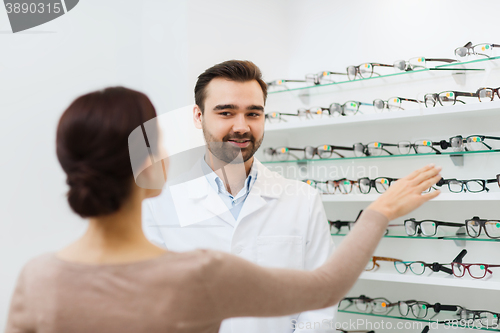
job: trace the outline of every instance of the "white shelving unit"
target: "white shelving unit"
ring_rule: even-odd
[[[491,281],[486,279],[481,279],[473,280],[465,277],[463,278],[458,278],[454,276],[446,276],[442,277],[439,275],[444,273],[436,273],[435,276],[415,275],[408,272],[404,274],[394,273],[396,274],[375,272],[363,272],[359,279],[373,281],[381,281],[422,285],[434,286],[455,287],[486,290],[489,291],[496,291],[500,290],[500,280]]]
[[[447,121],[450,117],[459,118],[484,117],[493,116],[500,114],[500,101],[495,101],[462,105],[444,106],[439,106],[431,108],[427,108],[422,104],[416,109],[390,112],[359,114],[353,116],[333,117],[326,117],[319,119],[314,119],[300,120],[287,117],[291,120],[266,125],[266,132],[274,132],[297,129],[309,129],[316,130],[320,127],[326,127],[330,128],[338,126],[343,126],[347,124],[360,125],[364,123],[368,123],[372,125],[379,122],[389,125],[419,121]]]
[[[425,139],[436,141],[447,140],[456,135],[487,135],[500,137],[500,101],[481,102],[473,98],[466,98],[466,103],[451,106],[427,108],[422,103],[411,109],[392,112],[375,113],[371,107],[361,107],[363,114],[349,116],[300,121],[297,117],[287,117],[288,121],[275,124],[266,124],[266,134],[262,147],[292,147],[319,146],[325,144],[351,146],[357,142],[368,143],[374,141],[392,143]],[[349,100],[369,102],[377,98],[387,99],[392,96],[421,99],[425,93],[437,93],[448,90],[474,92],[481,87],[500,87],[500,59],[493,60],[474,62],[473,68],[484,68],[485,71],[458,73],[451,71],[425,71],[351,82],[269,94],[266,110],[272,112],[294,113],[299,107],[326,106],[333,102],[342,103]],[[363,177],[402,177],[419,167],[431,163],[443,166],[443,178],[470,179],[493,179],[500,173],[500,152],[486,153],[463,154],[463,165],[454,162],[448,154],[430,155],[385,156],[381,158],[356,158],[275,163],[266,164],[270,169],[297,180],[309,179],[320,180],[346,178],[354,180]],[[431,303],[460,304],[470,309],[484,309],[499,312],[500,282],[500,269],[495,269],[491,278],[480,280],[465,277],[459,278],[442,273],[425,274],[420,277],[411,273],[401,274],[385,269],[380,271],[364,272],[348,296],[386,297],[390,301],[417,299]],[[500,242],[478,240],[474,241],[400,236],[383,238],[374,255],[429,262],[450,262],[463,247],[469,251],[463,261],[500,264]],[[441,188],[442,192],[438,197],[413,212],[410,218],[460,222],[475,215],[483,218],[500,219],[500,188],[496,183],[487,184],[490,191],[479,193],[449,193],[446,187]],[[358,212],[380,196],[373,188],[370,194],[358,194],[354,188],[350,195],[322,195],[328,220],[353,220]],[[351,314],[339,313],[338,319],[353,318]],[[339,243],[344,237],[333,235],[334,242]],[[493,149],[500,149],[500,142],[493,142]],[[454,233],[449,230],[442,230],[443,235]],[[352,157],[352,153],[346,150],[345,157]],[[373,169],[375,174],[362,174]],[[442,328],[431,332],[449,330]],[[256,155],[263,162],[262,155]],[[403,221],[393,221],[399,225]]]
[[[442,193],[431,201],[496,201],[500,201],[500,192],[494,193]],[[324,203],[347,202],[372,202],[378,198],[381,194],[374,194],[370,193],[368,194],[353,194],[343,195],[339,194],[329,195],[322,195],[322,200]]]

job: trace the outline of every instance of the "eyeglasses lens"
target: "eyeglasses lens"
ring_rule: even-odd
[[[400,314],[403,316],[407,316],[409,311],[409,305],[405,302],[399,302],[398,306]]]
[[[430,153],[433,151],[432,146],[432,141],[430,140],[420,140],[415,142],[415,147],[417,151],[419,154]]]
[[[390,111],[395,111],[403,109],[401,107],[402,102],[400,98],[396,97],[393,97],[388,100],[388,107]]]
[[[388,301],[384,299],[375,299],[370,303],[372,304],[373,312],[374,313],[379,313],[379,314],[383,313],[387,313],[391,308],[388,307]]]
[[[492,48],[491,44],[478,44],[473,47],[473,53],[479,55],[483,55],[489,57],[493,55],[493,46]]]
[[[322,111],[321,107],[314,107],[309,110],[313,119],[318,119],[322,117],[323,115],[323,109]]]
[[[370,312],[371,310],[370,304],[367,300],[361,299],[358,299],[354,300],[355,305],[357,309],[363,312]]]
[[[323,145],[318,147],[317,148],[317,152],[320,157],[320,158],[324,159],[325,158],[330,158],[332,155],[333,148],[329,145]]]
[[[485,230],[488,236],[492,238],[500,238],[500,221],[490,220],[485,222]]]
[[[372,142],[368,144],[367,145],[369,154],[373,156],[377,156],[381,155],[382,151],[382,144],[378,142]]]
[[[433,107],[435,106],[437,102],[436,95],[432,94],[426,94],[424,97],[424,102],[426,107]]]
[[[482,102],[489,102],[493,100],[494,96],[494,94],[493,89],[485,88],[484,89],[480,89],[478,92],[478,97],[481,103]]]
[[[342,114],[342,109],[341,105],[337,103],[334,103],[329,106],[331,116],[341,116]]]
[[[395,268],[398,272],[402,274],[406,272],[407,268],[405,264],[406,263],[404,263],[400,261],[395,261],[394,264]]]
[[[344,114],[347,115],[352,115],[356,114],[359,108],[359,106],[358,102],[353,101],[349,101],[345,103],[344,108]]]
[[[315,152],[315,148],[310,146],[308,146],[304,148],[304,155],[305,159],[313,159]]]
[[[280,119],[279,113],[276,112],[272,112],[267,114],[268,118],[266,119],[268,119],[270,123],[277,123],[281,120]]]
[[[486,274],[486,269],[485,265],[479,264],[473,264],[469,266],[469,272],[472,277],[477,278],[483,278]]]
[[[463,188],[463,183],[459,181],[455,180],[450,180],[448,186],[450,191],[456,193],[462,192]]]
[[[458,277],[460,277],[464,276],[465,270],[464,266],[462,264],[458,263],[452,263],[452,270],[454,275]]]
[[[274,153],[275,152],[273,148],[265,148],[264,151],[264,159],[267,161],[271,161],[273,159]]]
[[[424,221],[420,224],[421,230],[423,235],[427,236],[431,236],[435,235],[437,230],[437,226],[435,222],[431,221]]]
[[[393,63],[394,68],[398,69],[396,70],[405,71],[406,69],[406,61],[404,60],[398,60]]]
[[[354,80],[356,76],[357,70],[358,69],[354,66],[349,66],[348,68],[347,66],[347,71],[348,79],[350,80]]]
[[[443,106],[452,105],[456,104],[455,103],[455,93],[451,91],[447,91],[449,92],[443,92],[438,95],[438,97],[440,101]]]
[[[344,180],[339,182],[339,188],[340,192],[344,194],[348,194],[351,193],[352,189],[352,182],[348,180]]]
[[[475,220],[470,220],[466,221],[466,228],[468,235],[474,238],[479,236],[481,228],[481,225],[479,221]]]
[[[304,120],[308,118],[308,115],[309,111],[307,109],[301,108],[299,110],[298,108],[297,114],[298,112],[298,116],[300,120]]]
[[[455,50],[455,55],[459,57],[464,57],[468,55],[468,49],[465,47],[460,47],[456,49]]]
[[[334,194],[338,187],[338,183],[337,181],[329,180],[331,181],[327,181],[326,185],[326,189],[329,194]]]
[[[411,143],[407,141],[403,141],[398,143],[398,149],[400,154],[409,154],[411,147]]]
[[[467,138],[467,146],[468,150],[474,151],[483,150],[487,150],[488,148],[484,143],[481,137],[479,136],[471,136]]]
[[[364,145],[360,143],[356,143],[355,145],[354,143],[354,154],[356,157],[360,157],[365,155],[365,147]]]
[[[426,59],[423,57],[416,57],[418,58],[413,58],[409,59],[409,63],[412,68],[426,68]]]
[[[460,135],[459,137],[454,137],[450,139],[451,146],[452,150],[456,152],[465,150],[464,149],[463,139]]]
[[[390,183],[389,179],[385,178],[376,178],[375,181],[375,187],[378,193],[384,193],[389,187]]]
[[[423,274],[425,270],[425,266],[423,263],[419,262],[414,262],[410,264],[410,269],[414,274],[419,275]]]
[[[365,194],[369,193],[369,192],[371,188],[370,184],[370,180],[366,178],[363,178],[359,180],[359,188],[361,193]]]
[[[470,180],[472,181],[467,181],[466,184],[467,189],[469,192],[473,192],[475,193],[484,191],[484,189],[483,182],[475,180]]]
[[[412,312],[416,318],[425,318],[427,314],[427,305],[423,303],[417,302],[411,305]]]
[[[368,63],[365,63],[359,66],[359,72],[361,77],[364,78],[369,78],[372,76],[373,72],[373,68],[372,64]]]
[[[283,161],[288,159],[289,155],[289,149],[285,147],[280,147],[275,150],[275,153],[277,160]]]
[[[384,109],[385,104],[383,100],[379,99],[377,99],[373,101],[373,103],[375,111],[383,111]]]
[[[416,230],[417,226],[416,223],[413,221],[405,221],[405,230],[407,234],[411,236],[416,235],[417,229]]]

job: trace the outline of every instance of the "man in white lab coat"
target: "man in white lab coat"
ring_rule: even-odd
[[[186,251],[198,248],[209,248],[232,253],[262,266],[311,270],[323,264],[334,248],[322,202],[317,190],[302,182],[285,178],[267,168],[253,156],[263,140],[265,120],[264,107],[267,95],[267,86],[262,79],[260,70],[252,62],[232,60],[216,65],[199,76],[195,89],[196,104],[193,111],[194,124],[197,128],[202,129],[208,149],[187,173],[190,177],[181,181],[169,181],[160,196],[144,201],[143,212],[143,228],[149,239],[174,251]],[[334,332],[336,307],[306,312],[292,316],[265,318],[234,318],[223,321],[219,333],[243,333]]]

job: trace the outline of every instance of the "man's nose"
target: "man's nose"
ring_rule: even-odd
[[[247,120],[244,114],[239,114],[236,118],[235,116],[235,121],[233,124],[233,131],[236,132],[241,133],[245,133],[250,131],[250,127],[248,125]]]

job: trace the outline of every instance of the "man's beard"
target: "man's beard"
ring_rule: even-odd
[[[209,150],[216,158],[226,163],[239,163],[248,161],[253,156],[260,146],[263,140],[264,136],[263,136],[257,141],[251,133],[247,133],[242,135],[235,133],[227,134],[222,140],[222,142],[214,138],[205,126],[204,122],[202,121],[203,134]],[[229,140],[249,140],[249,145],[244,148],[240,148],[230,143]],[[242,159],[237,158],[241,151],[243,161]]]

